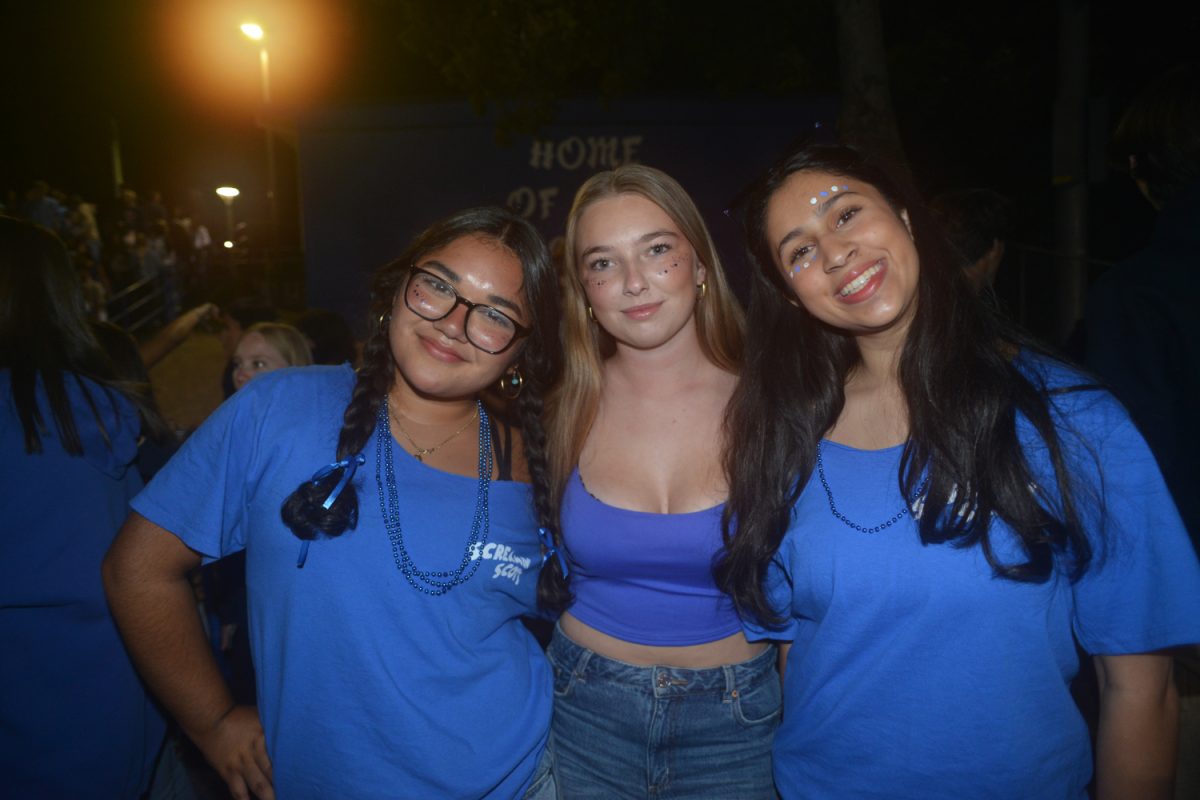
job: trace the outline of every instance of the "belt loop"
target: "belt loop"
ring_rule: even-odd
[[[722,665],[725,681],[725,696],[730,699],[736,698],[738,696],[737,692],[738,688],[737,686],[735,669],[734,665]]]
[[[574,666],[573,671],[574,675],[578,678],[582,678],[594,652],[588,648],[582,646],[576,645],[581,652]]]

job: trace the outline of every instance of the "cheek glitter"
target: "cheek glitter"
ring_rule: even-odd
[[[792,268],[790,277],[794,277],[794,275],[803,269],[808,269],[815,262],[815,253],[809,260],[805,261],[800,264],[796,265]]]

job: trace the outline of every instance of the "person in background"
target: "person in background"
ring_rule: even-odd
[[[554,749],[559,780],[565,797],[775,798],[769,753],[782,702],[774,647],[747,641],[732,602],[713,584],[712,563],[721,548],[721,516],[726,495],[724,418],[742,358],[742,314],[728,287],[714,245],[695,204],[674,179],[648,166],[629,165],[593,176],[578,191],[568,217],[562,283],[565,288],[566,370],[549,407],[552,475],[570,576],[555,568],[543,572],[543,589],[553,605],[566,607],[547,651],[555,672]]]
[[[1200,332],[1196,325],[1192,289],[1200,290],[1200,168],[1200,68],[1175,68],[1146,89],[1127,109],[1114,134],[1113,148],[1125,155],[1135,186],[1158,213],[1153,237],[1147,247],[1101,276],[1091,288],[1085,310],[1085,361],[1125,404],[1156,455],[1194,542],[1200,549],[1200,417],[1194,412],[1200,405]]]
[[[1084,316],[1084,361],[1126,406],[1157,459],[1195,547],[1200,553],[1200,420],[1200,337],[1193,298],[1200,289],[1200,96],[1200,68],[1186,66],[1174,68],[1149,85],[1128,107],[1117,126],[1112,147],[1128,165],[1135,187],[1158,214],[1149,245],[1099,277],[1089,291]],[[1200,796],[1200,654],[1195,649],[1177,662],[1177,678],[1181,699],[1181,760],[1177,794],[1179,798]]]
[[[235,390],[239,390],[257,376],[290,366],[307,366],[314,363],[307,340],[299,330],[287,324],[272,322],[261,322],[248,327],[240,338],[233,354],[233,381]]]
[[[116,378],[126,392],[136,394],[139,400],[140,431],[136,466],[144,482],[149,481],[178,448],[179,438],[163,417],[153,392],[149,375],[136,341],[130,334],[112,323],[92,321],[90,329],[111,362]]]
[[[220,315],[219,309],[211,303],[203,303],[179,315],[145,340],[137,344],[137,350],[146,369],[153,367],[184,342],[197,328],[212,320],[218,319]]]
[[[279,321],[279,314],[275,308],[248,297],[237,297],[227,299],[219,303],[220,311],[218,338],[228,358],[222,377],[222,389],[226,398],[230,397],[236,390],[233,378],[233,358],[234,352],[246,329],[255,323]]]
[[[132,666],[109,611],[99,576],[100,564],[142,482],[134,466],[141,429],[139,411],[151,412],[137,392],[128,391],[89,327],[79,286],[64,245],[48,229],[0,216],[0,486],[0,669],[0,793],[13,798],[84,798],[137,800],[146,788],[165,725]]]
[[[1175,767],[1177,702],[1168,648],[1200,641],[1200,567],[1151,453],[1122,406],[1078,370],[1054,358],[977,300],[915,191],[856,149],[809,144],[787,152],[746,194],[743,219],[754,264],[746,365],[731,407],[727,552],[717,572],[744,612],[751,635],[785,641],[785,712],[773,753],[777,786],[783,798],[1086,798],[1092,780],[1099,798],[1170,798]],[[1079,667],[1077,645],[1093,655],[1101,693],[1094,763],[1088,730],[1068,688]]]
[[[997,273],[1004,257],[1008,226],[1008,200],[997,192],[987,189],[973,188],[942,193],[931,201],[931,209],[943,228],[973,290],[979,292],[990,290],[995,285]]]

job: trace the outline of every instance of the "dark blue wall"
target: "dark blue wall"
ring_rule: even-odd
[[[831,101],[797,101],[696,103],[676,101],[642,101],[602,107],[598,104],[567,106],[554,124],[534,136],[515,136],[503,146],[496,140],[494,119],[475,115],[466,104],[327,111],[303,121],[298,134],[308,305],[340,311],[361,333],[370,271],[399,254],[408,240],[435,219],[465,206],[504,203],[528,216],[550,240],[561,235],[574,192],[590,174],[631,160],[659,167],[676,178],[689,191],[706,218],[736,289],[744,285],[741,246],[735,224],[724,212],[737,192],[791,140],[814,131],[819,135],[831,129],[834,109]]]

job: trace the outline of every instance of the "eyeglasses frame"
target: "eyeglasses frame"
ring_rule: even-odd
[[[471,345],[483,352],[492,355],[498,355],[507,351],[520,339],[530,334],[532,329],[519,323],[507,313],[488,303],[478,303],[465,299],[445,277],[416,266],[412,265],[405,280],[403,289],[404,303],[407,308],[422,319],[433,322],[441,320],[451,315],[460,304],[466,306],[467,312],[463,324],[463,335]],[[504,347],[498,350],[489,350],[481,346],[471,339],[467,332],[467,319],[476,307],[481,307],[501,315],[511,322],[515,330],[513,337]],[[430,317],[412,307],[409,301],[408,292],[411,281],[417,273],[421,273],[447,285],[454,294],[454,302],[444,314],[436,317]]]

